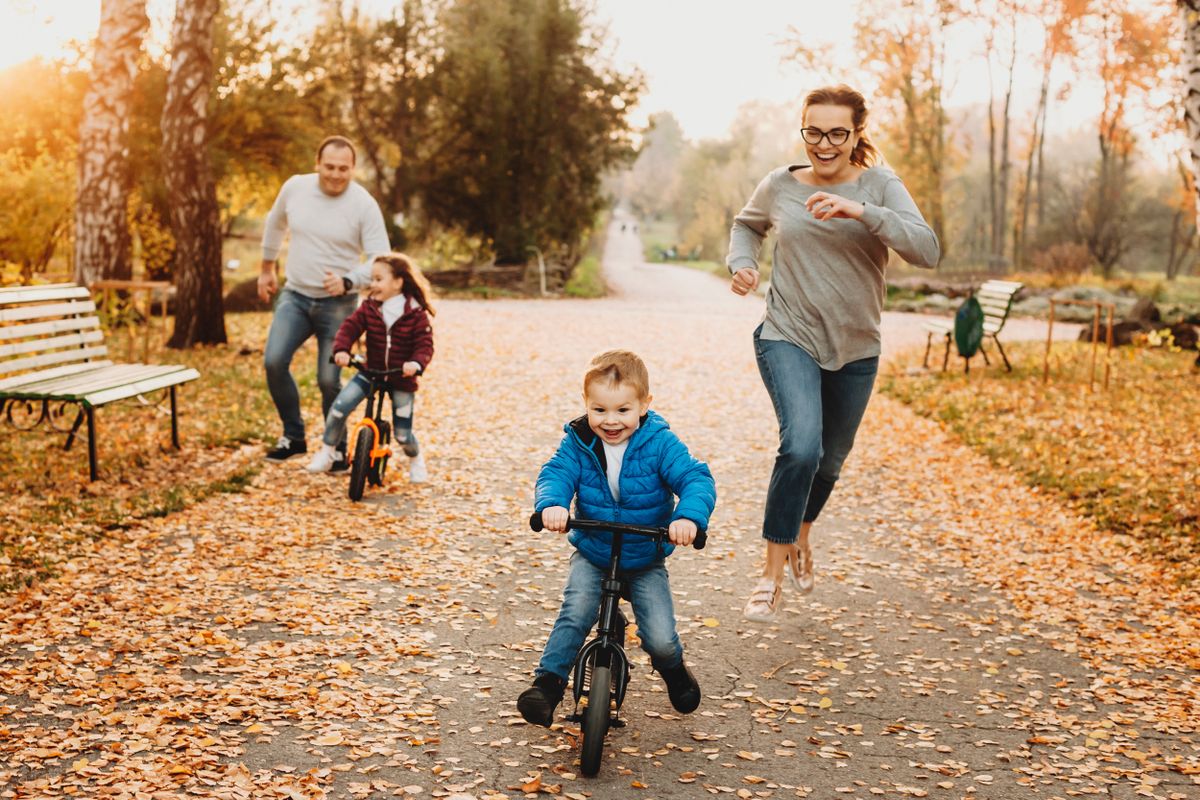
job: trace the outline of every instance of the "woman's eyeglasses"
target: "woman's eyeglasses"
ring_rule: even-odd
[[[801,133],[804,141],[810,145],[819,145],[823,139],[827,139],[832,146],[839,146],[845,143],[851,135],[852,131],[842,128],[836,128],[826,131],[813,127],[806,127],[801,129]]]

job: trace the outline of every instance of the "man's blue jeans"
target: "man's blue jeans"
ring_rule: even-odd
[[[289,370],[295,353],[310,337],[315,336],[318,344],[317,363],[317,379],[322,397],[322,413],[325,418],[341,388],[340,367],[330,362],[333,340],[341,324],[356,308],[358,296],[352,293],[330,298],[311,298],[283,288],[278,297],[264,352],[264,363],[269,391],[283,426],[283,435],[293,442],[304,442],[305,428],[301,413],[298,387]],[[339,443],[344,447],[344,437]]]
[[[606,570],[593,565],[576,550],[571,556],[569,573],[559,614],[550,634],[535,674],[539,676],[550,673],[566,680],[587,636],[597,621],[601,594],[601,582]],[[642,649],[649,654],[654,668],[660,671],[678,666],[682,661],[683,649],[677,634],[668,574],[663,561],[641,570],[622,574],[628,584]]]
[[[828,499],[853,442],[868,403],[878,369],[878,356],[850,362],[837,371],[823,370],[809,353],[790,342],[759,339],[760,328],[754,332],[754,343],[760,374],[773,403],[779,425],[780,443],[767,493],[762,537],[772,543],[795,543],[801,523],[815,521]]]
[[[367,396],[371,388],[371,380],[359,372],[339,392],[326,418],[323,444],[333,446],[346,441],[346,421],[348,416]],[[393,441],[402,446],[406,456],[415,457],[419,452],[419,444],[412,430],[413,425],[414,393],[394,389],[389,391],[393,416]]]

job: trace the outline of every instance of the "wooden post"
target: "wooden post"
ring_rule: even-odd
[[[1111,364],[1111,355],[1113,344],[1113,319],[1115,304],[1109,303],[1107,307],[1106,358],[1104,376],[1104,389],[1108,390]]]
[[[1099,326],[1101,303],[1100,301],[1094,301],[1092,331],[1091,361],[1089,373],[1089,392],[1094,391],[1096,360],[1098,350],[1099,330]]]
[[[1052,337],[1052,333],[1055,315],[1055,300],[1051,297],[1046,344],[1043,366],[1043,384],[1048,384],[1049,366],[1049,360],[1051,348]]]

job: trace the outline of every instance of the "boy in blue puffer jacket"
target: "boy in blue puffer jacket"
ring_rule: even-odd
[[[540,469],[534,502],[546,530],[564,533],[573,499],[580,518],[668,528],[671,544],[663,545],[647,538],[632,536],[623,539],[621,558],[642,645],[665,682],[672,705],[681,714],[697,709],[701,696],[697,682],[683,659],[683,650],[677,632],[665,559],[677,546],[691,545],[699,529],[706,529],[716,498],[715,484],[708,466],[692,457],[661,416],[650,410],[649,376],[643,360],[629,351],[608,351],[593,358],[583,381],[587,413],[564,426],[565,434],[555,455]],[[518,697],[518,708],[527,722],[550,727],[572,666],[597,617],[602,579],[611,558],[610,534],[572,531],[568,539],[574,547],[562,605],[530,687]]]

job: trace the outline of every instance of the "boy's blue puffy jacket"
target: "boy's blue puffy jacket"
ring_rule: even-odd
[[[535,492],[535,511],[558,505],[569,509],[576,500],[574,516],[587,519],[622,522],[636,525],[665,527],[675,519],[688,519],[705,531],[716,500],[715,482],[707,465],[692,457],[680,439],[672,432],[663,417],[649,410],[628,441],[619,476],[620,502],[614,500],[608,482],[603,444],[588,425],[586,415],[564,425],[565,435],[555,455],[540,469]],[[628,535],[623,538],[621,568],[628,571],[643,568],[671,553],[675,547],[668,543],[661,545],[644,536]],[[602,568],[608,566],[611,550],[610,533],[571,531],[568,539],[590,563]]]

